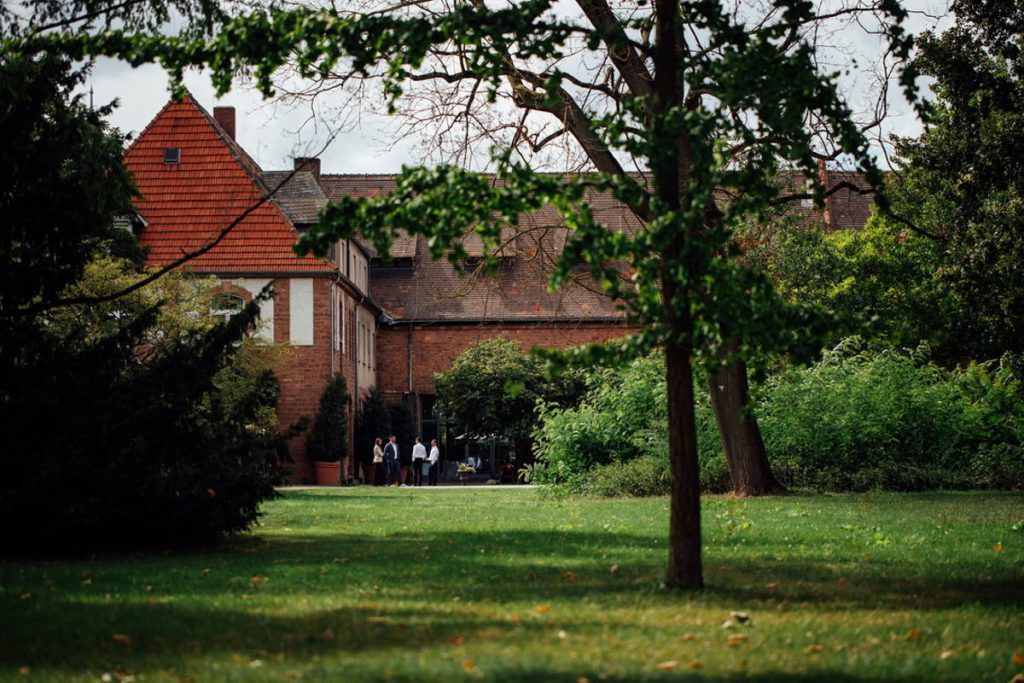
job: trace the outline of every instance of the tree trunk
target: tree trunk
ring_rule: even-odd
[[[774,477],[768,460],[758,424],[750,406],[749,387],[745,363],[737,356],[738,343],[731,342],[726,345],[726,351],[731,357],[714,372],[709,379],[710,396],[729,470],[733,491],[737,496],[756,496],[775,493],[785,493],[785,488]]]
[[[670,507],[669,551],[666,584],[674,588],[698,589],[703,586],[701,554],[700,494],[698,457],[694,403],[694,389],[691,362],[691,349],[687,346],[672,346],[666,349],[666,368],[669,426],[668,438],[670,464],[672,477],[672,491]]]

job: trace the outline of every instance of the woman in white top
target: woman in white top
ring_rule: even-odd
[[[376,486],[385,486],[384,456],[381,438],[376,438],[373,448],[373,479],[372,484]]]

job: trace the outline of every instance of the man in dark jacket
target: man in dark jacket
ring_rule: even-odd
[[[398,486],[400,482],[399,449],[396,436],[392,434],[384,448],[384,461],[386,469],[386,480],[388,486],[393,485]]]

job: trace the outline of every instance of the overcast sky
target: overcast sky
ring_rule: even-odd
[[[236,110],[236,136],[242,146],[266,171],[290,168],[293,157],[313,155],[320,151],[327,139],[326,130],[309,125],[309,110],[289,108],[266,101],[254,90],[236,85],[234,90],[222,98],[216,98],[208,76],[195,72],[186,73],[185,83],[195,98],[210,112],[214,106],[234,106]],[[111,59],[102,59],[96,65],[91,80],[96,105],[118,99],[120,106],[111,117],[111,123],[124,132],[137,135],[169,100],[168,80],[161,67],[149,65],[138,68]],[[368,173],[397,172],[403,164],[417,163],[411,141],[389,148],[389,129],[393,124],[385,115],[363,114],[360,126],[335,138],[320,155],[324,173]],[[909,108],[899,99],[895,99],[888,130],[903,135],[914,135],[921,128]],[[931,13],[942,12],[942,5],[936,6],[936,0],[912,0],[909,4],[928,8]],[[932,26],[933,21],[918,17],[912,19],[911,28],[916,31]],[[862,40],[862,54],[870,60],[871,44]]]

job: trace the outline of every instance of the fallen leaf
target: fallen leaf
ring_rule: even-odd
[[[682,635],[679,639],[682,641],[690,641],[694,639],[696,636],[692,633],[687,633]]]
[[[847,584],[847,580],[846,579],[842,577],[838,579],[837,583],[839,587],[843,587]]]
[[[462,668],[468,672],[473,671],[476,667],[475,663],[471,660],[464,660],[462,663]]]
[[[24,600],[28,600],[32,598],[32,594],[27,592],[22,594],[19,597],[19,599]]]
[[[939,659],[944,660],[954,659],[957,655],[956,651],[952,650],[945,650],[940,653]]]
[[[201,570],[201,574],[206,575],[208,575],[211,571],[211,569],[209,568],[204,568]]]
[[[1024,654],[1020,651],[1015,651],[1011,658],[1012,663],[1017,666],[1024,666]]]
[[[662,671],[671,671],[678,667],[678,662],[675,660],[668,660],[657,664],[657,668]]]
[[[576,683],[591,683],[590,681],[587,677],[583,676],[579,676],[577,679]]]
[[[132,640],[130,636],[125,634],[116,633],[112,635],[112,641],[118,645],[123,647],[128,648],[132,647]]]
[[[379,616],[371,616],[367,618],[367,622],[373,624],[381,624],[388,623],[387,617]]]
[[[904,636],[904,640],[920,640],[923,636],[923,631],[915,629],[910,631]]]
[[[693,670],[699,669],[702,667],[702,663],[698,660],[695,660],[689,664],[687,668]]]
[[[465,643],[465,638],[462,636],[453,636],[447,639],[448,644],[455,646],[459,646]]]
[[[250,579],[250,583],[255,584],[262,584],[268,582],[270,578],[263,576],[254,576]]]
[[[1003,545],[1000,543],[998,543],[993,546],[993,550],[996,552],[1003,552]]]
[[[767,584],[766,583],[766,588],[770,590],[774,590],[778,588],[780,584],[778,583],[780,582],[772,582]]]
[[[540,605],[534,608],[534,611],[540,614],[545,614],[551,612],[551,606],[547,604],[543,604],[545,605]]]
[[[335,634],[333,630],[329,626],[321,634],[321,639],[326,640],[332,640],[335,638]]]
[[[610,568],[610,574],[614,574],[618,573],[620,568],[618,564],[612,564]]]
[[[574,572],[568,571],[564,571],[566,572],[562,572],[561,577],[564,581],[569,582],[575,582],[578,576]]]
[[[730,634],[727,639],[727,645],[732,648],[739,646],[742,643],[748,640],[748,636],[745,634]]]
[[[806,654],[816,654],[821,652],[824,650],[824,646],[820,644],[815,644],[807,646],[802,650]]]
[[[303,671],[299,670],[290,670],[286,672],[286,677],[293,679],[303,678]]]
[[[190,675],[185,674],[177,676],[177,680],[181,683],[193,683],[194,677]]]

